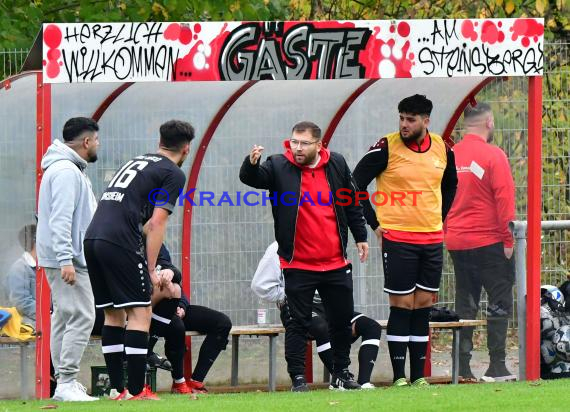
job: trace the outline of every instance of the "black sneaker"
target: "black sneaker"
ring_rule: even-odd
[[[304,375],[296,375],[292,380],[292,384],[291,391],[294,392],[307,392],[310,390],[305,378]]]
[[[339,373],[333,373],[329,387],[329,389],[334,390],[357,390],[361,389],[361,385],[354,380],[354,376],[348,369],[344,369]]]
[[[516,381],[516,375],[512,374],[506,367],[505,362],[494,362],[496,363],[491,363],[485,374],[481,377],[481,381],[488,382],[495,382]]]
[[[172,371],[172,366],[170,362],[165,358],[163,358],[156,353],[152,352],[147,356],[147,365],[151,368],[158,368],[169,371]]]

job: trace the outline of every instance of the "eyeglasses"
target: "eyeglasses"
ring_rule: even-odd
[[[290,146],[293,148],[299,147],[299,146],[303,149],[304,149],[312,145],[313,144],[320,142],[318,141],[309,142],[307,141],[299,141],[294,139],[290,139]]]

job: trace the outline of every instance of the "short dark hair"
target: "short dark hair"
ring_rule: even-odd
[[[36,224],[28,224],[21,229],[18,235],[18,239],[20,244],[26,252],[30,252],[33,248],[35,244],[36,240]]]
[[[398,109],[399,113],[407,113],[415,115],[423,115],[430,116],[431,112],[433,108],[433,103],[424,95],[415,94],[415,95],[407,97],[400,101],[398,105]]]
[[[488,113],[492,113],[492,109],[490,105],[486,103],[480,102],[482,103],[476,103],[475,107],[470,104],[468,104],[464,110],[464,119],[472,119],[483,115]]]
[[[321,138],[322,133],[320,127],[315,124],[315,123],[308,121],[301,121],[293,126],[292,131],[293,132],[297,132],[302,133],[306,131],[310,131],[312,136],[315,138],[320,140]]]
[[[166,149],[179,151],[180,150],[194,139],[195,135],[194,127],[188,122],[177,120],[169,120],[160,126],[160,146]]]
[[[95,132],[99,130],[99,127],[96,121],[90,118],[84,117],[74,117],[76,118],[71,118],[65,123],[62,134],[63,138],[65,142],[69,142],[74,140],[82,135],[85,131]]]

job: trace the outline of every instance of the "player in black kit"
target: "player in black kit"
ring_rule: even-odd
[[[188,122],[172,120],[161,125],[159,149],[156,153],[137,156],[123,165],[115,174],[102,196],[95,214],[85,236],[85,253],[96,306],[105,310],[105,320],[102,332],[102,348],[112,387],[110,397],[117,400],[132,399],[158,399],[144,383],[147,350],[151,317],[151,296],[153,288],[162,289],[169,286],[172,279],[161,275],[170,271],[157,272],[157,257],[163,241],[168,219],[185,184],[185,174],[179,169],[190,152],[190,143],[194,136],[194,129]],[[127,358],[128,388],[124,389],[123,374],[123,350]],[[125,330],[127,316],[128,324]]]

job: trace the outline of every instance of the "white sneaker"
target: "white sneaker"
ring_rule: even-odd
[[[375,385],[369,382],[365,383],[361,385],[361,389],[374,389],[376,388]]]
[[[57,385],[55,393],[52,399],[58,401],[95,401],[99,400],[98,398],[89,396],[86,392],[86,388],[81,384],[75,380],[67,383],[62,383]]]

